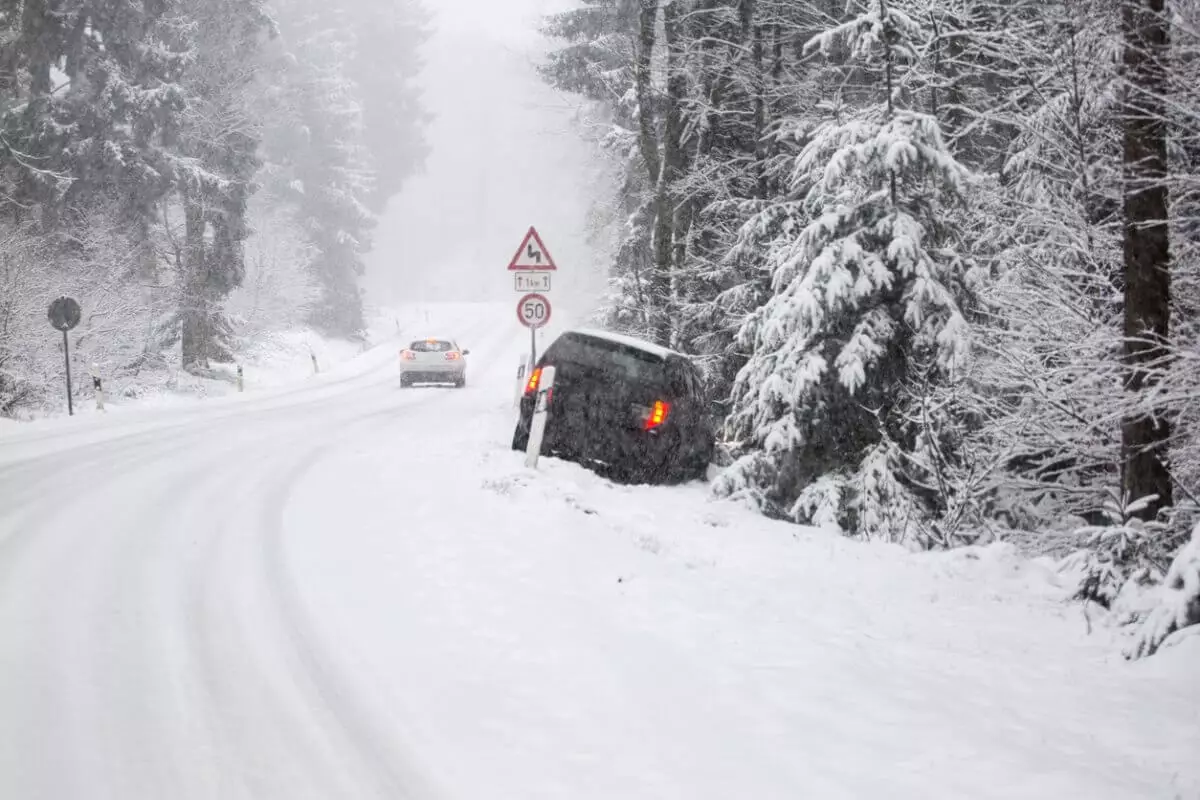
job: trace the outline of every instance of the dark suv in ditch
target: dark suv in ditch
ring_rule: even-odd
[[[556,373],[549,399],[549,413],[541,453],[574,461],[605,475],[626,481],[675,482],[704,478],[714,453],[715,437],[710,408],[705,399],[702,378],[696,366],[684,355],[628,336],[602,331],[580,329],[563,333],[543,354],[528,377],[512,442],[513,450],[527,449],[537,391],[544,368],[553,364]]]

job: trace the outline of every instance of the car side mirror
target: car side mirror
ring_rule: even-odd
[[[465,356],[470,354],[470,350],[468,349],[463,349],[461,354]]]

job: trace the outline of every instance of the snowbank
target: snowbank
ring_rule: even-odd
[[[148,363],[134,370],[122,370],[111,364],[98,365],[105,392],[105,414],[122,414],[135,409],[176,407],[209,398],[237,395],[237,364],[242,365],[245,394],[296,384],[350,361],[367,350],[393,341],[401,332],[401,325],[414,326],[423,313],[417,307],[369,309],[366,342],[355,342],[327,337],[307,327],[263,333],[241,339],[236,354],[238,363],[214,365],[209,374],[202,376],[189,373],[165,359]],[[86,417],[98,412],[89,372],[82,364],[73,364],[74,415]],[[65,397],[59,396],[60,407],[48,413],[31,415],[36,418],[67,416]],[[0,417],[0,423],[10,430],[16,422]]]
[[[348,442],[313,466],[289,494],[287,564],[323,652],[334,654],[326,666],[403,726],[391,743],[439,780],[447,797],[692,798],[1131,798],[1200,795],[1198,653],[1176,648],[1157,663],[1126,663],[1111,630],[1091,627],[1048,561],[1023,559],[1012,546],[998,545],[930,555],[768,520],[732,503],[711,500],[702,484],[665,488],[614,485],[575,465],[548,458],[529,471],[508,447],[513,409],[498,390],[491,399],[449,394],[412,416],[397,415],[369,441]]]

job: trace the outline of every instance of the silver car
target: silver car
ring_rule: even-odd
[[[452,384],[460,388],[466,385],[466,363],[465,356],[469,354],[468,350],[461,349],[453,339],[437,337],[433,337],[414,341],[400,353],[400,387],[408,387],[418,383],[429,383]]]

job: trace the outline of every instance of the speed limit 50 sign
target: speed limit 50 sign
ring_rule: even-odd
[[[548,299],[542,294],[532,293],[523,296],[518,302],[517,311],[518,318],[523,325],[530,328],[538,328],[547,324],[551,317],[551,305]]]

